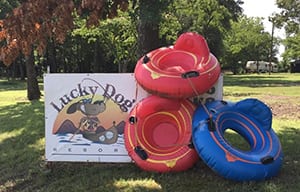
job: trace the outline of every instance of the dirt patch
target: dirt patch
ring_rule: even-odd
[[[271,108],[273,115],[274,118],[294,119],[300,119],[300,97],[295,97],[272,95],[266,95],[262,98],[258,98],[265,103]]]

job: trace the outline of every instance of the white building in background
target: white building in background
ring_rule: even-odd
[[[270,67],[270,63],[265,61],[248,61],[246,64],[246,68],[247,72],[262,72],[260,73],[269,72],[278,72],[278,65],[276,63],[272,62],[271,61],[271,65]]]

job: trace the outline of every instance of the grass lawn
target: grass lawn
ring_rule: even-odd
[[[178,173],[153,173],[143,171],[133,164],[111,164],[89,163],[55,163],[50,166],[45,163],[44,158],[45,139],[44,120],[44,107],[43,100],[29,103],[26,99],[26,82],[0,80],[0,192],[11,191],[51,191],[56,192],[63,191],[110,191],[140,191],[144,192],[148,191],[187,192],[195,191],[200,192],[218,191],[243,192],[257,191],[270,192],[296,192],[300,191],[300,74],[281,74],[224,75],[224,100],[236,101],[247,98],[257,98],[263,101],[273,110],[273,128],[280,138],[284,154],[284,163],[279,175],[269,180],[260,182],[236,182],[224,179],[217,175],[200,160],[194,167],[189,170]]]

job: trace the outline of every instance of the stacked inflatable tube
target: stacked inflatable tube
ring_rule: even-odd
[[[125,141],[125,146],[129,154],[136,164],[141,168],[148,171],[162,172],[177,171],[182,171],[192,167],[199,158],[197,153],[191,144],[191,139],[192,129],[191,125],[192,121],[192,115],[195,109],[194,105],[187,100],[172,100],[155,96],[149,96],[137,104],[131,111],[129,120],[126,124],[124,135]]]
[[[244,181],[265,180],[277,175],[282,164],[283,155],[279,139],[271,127],[272,121],[272,114],[269,108],[263,103],[256,99],[246,99],[236,103],[232,103],[220,101],[216,101],[208,103],[204,106],[199,106],[196,110],[193,117],[193,139],[195,147],[203,161],[212,169],[225,178],[238,181]],[[224,133],[228,129],[234,130],[249,143],[251,149],[247,151],[240,150],[231,145],[224,137]]]
[[[217,60],[213,54],[212,55],[205,40],[200,34],[189,32],[181,35],[177,40],[174,46],[160,48],[150,52],[143,57],[139,59],[136,65],[134,73],[137,81],[144,89],[153,94],[164,97],[175,98],[186,98],[196,96],[206,92],[213,86],[220,76],[220,66]]]
[[[136,79],[139,85],[153,95],[146,98],[137,104],[130,113],[130,118],[126,124],[124,133],[125,145],[129,155],[140,168],[149,171],[165,172],[174,171],[183,171],[193,166],[200,156],[209,167],[225,178],[238,181],[244,181],[265,180],[277,175],[282,164],[283,155],[279,140],[271,127],[272,121],[272,114],[269,108],[263,103],[256,99],[248,99],[235,103],[220,101],[215,101],[199,106],[196,110],[188,99],[206,92],[213,87],[220,75],[220,66],[216,58],[211,54],[204,38],[196,33],[184,33],[177,40],[173,46],[160,48],[150,52],[138,60],[134,73]],[[233,146],[226,139],[224,135],[226,130],[233,130],[249,143],[250,150],[246,151]]]

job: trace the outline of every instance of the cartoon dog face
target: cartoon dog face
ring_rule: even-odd
[[[125,122],[123,121],[117,124],[114,120],[110,128],[104,128],[101,123],[98,117],[97,118],[98,114],[105,112],[106,108],[105,102],[101,100],[98,100],[92,103],[92,99],[83,99],[78,102],[74,103],[68,107],[66,113],[69,114],[73,114],[78,111],[82,112],[82,116],[78,125],[75,125],[71,120],[67,119],[63,122],[59,128],[56,133],[73,133],[73,135],[70,139],[71,141],[76,134],[82,134],[83,137],[93,142],[105,144],[112,144],[116,142],[118,138],[118,134],[123,134],[124,132]]]
[[[83,100],[79,102],[77,102],[75,103],[70,106],[67,111],[67,114],[71,114],[77,112],[75,111],[79,110],[84,114],[88,116],[94,116],[104,112],[106,110],[106,106],[104,102],[99,100],[94,102],[95,103],[90,103],[92,102],[88,100],[88,101]]]

